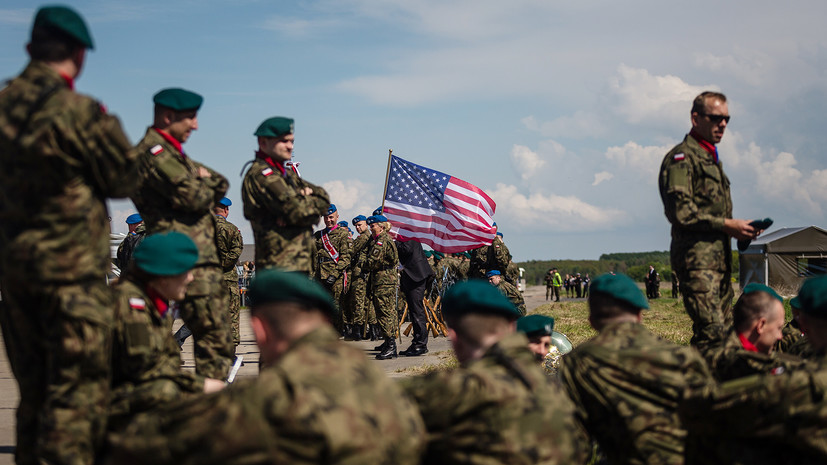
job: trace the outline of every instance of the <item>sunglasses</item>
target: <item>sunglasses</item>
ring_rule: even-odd
[[[704,116],[706,116],[709,120],[715,124],[719,124],[722,121],[729,123],[731,116],[727,115],[716,115],[703,113],[699,113],[699,115]]]

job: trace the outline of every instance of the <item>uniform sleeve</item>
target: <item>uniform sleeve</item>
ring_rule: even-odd
[[[340,255],[339,261],[337,263],[337,268],[340,273],[342,273],[349,268],[352,260],[353,246],[352,241],[348,238],[346,234],[341,234],[342,239],[339,244],[338,250]]]
[[[284,177],[269,168],[270,175],[266,175],[258,166],[254,165],[245,182],[246,199],[253,202],[256,209],[274,213],[288,225],[295,226],[313,226],[318,222],[320,217],[326,210],[330,203],[328,195],[324,189],[292,176]],[[297,192],[304,187],[312,188],[312,194],[305,196]],[[287,182],[294,182],[296,186],[291,186]]]
[[[230,228],[230,245],[227,257],[227,266],[235,266],[243,250],[243,238],[240,231],[236,226],[229,224]]]
[[[702,232],[709,231],[719,231],[723,229],[725,217],[708,214],[708,208],[700,208],[696,200],[698,193],[694,191],[693,185],[698,175],[693,168],[692,163],[687,156],[683,160],[675,161],[672,154],[667,156],[661,171],[661,184],[665,213],[670,223],[684,229]],[[698,170],[704,170],[703,175],[711,178],[719,183],[724,182],[721,178],[721,174],[718,170],[707,167],[699,167]]]
[[[226,191],[227,185],[226,179],[219,175],[221,179],[202,178],[196,176],[183,161],[177,159],[178,155],[169,150],[165,150],[157,155],[152,155],[147,149],[142,155],[144,159],[144,182],[146,186],[158,192],[165,198],[169,200],[170,205],[173,209],[188,212],[208,212],[215,205],[216,197],[220,199]],[[222,192],[218,195],[216,188]]]

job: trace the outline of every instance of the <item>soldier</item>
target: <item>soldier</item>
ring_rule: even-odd
[[[687,464],[748,464],[794,463],[799,464],[824,464],[827,460],[827,418],[824,407],[824,381],[827,370],[825,355],[827,351],[827,276],[823,275],[805,280],[798,297],[801,308],[800,323],[811,342],[817,357],[814,363],[806,369],[755,375],[719,384],[711,383],[687,392],[680,413],[689,431],[687,454]],[[713,446],[702,449],[689,448],[690,441]]]
[[[199,247],[199,258],[193,271],[194,281],[188,286],[186,298],[179,302],[179,314],[195,337],[196,373],[213,378],[224,378],[229,370],[234,352],[227,309],[228,297],[218,256],[216,240],[216,221],[212,208],[224,196],[229,184],[225,177],[184,153],[182,145],[198,127],[197,113],[204,101],[200,95],[184,89],[168,88],[154,94],[154,121],[137,147],[141,155],[141,187],[132,199],[146,223],[148,233],[177,231],[188,235]]]
[[[376,464],[418,465],[424,442],[424,427],[415,407],[385,375],[365,358],[363,353],[339,341],[331,324],[338,307],[323,288],[300,273],[288,273],[271,269],[259,272],[250,287],[251,323],[261,354],[262,368],[258,377],[238,382],[216,394],[184,401],[151,415],[141,415],[123,434],[113,435],[111,464],[140,464],[144,463],[186,465],[273,463],[306,464]]]
[[[752,283],[744,287],[742,294],[733,308],[734,325],[725,336],[718,340],[714,340],[704,345],[702,354],[706,359],[714,376],[719,380],[724,381],[758,373],[764,373],[779,369],[788,370],[801,366],[801,361],[796,357],[785,354],[773,354],[773,346],[781,340],[784,323],[784,314],[783,299],[770,287],[757,283]]]
[[[351,340],[362,340],[366,322],[367,288],[369,273],[365,268],[371,235],[364,215],[358,215],[351,220],[359,235],[354,240],[352,246],[351,272],[352,280],[348,297],[348,304],[344,308],[349,314],[343,317],[343,321],[350,321],[350,329],[345,328],[346,334],[349,333]],[[369,337],[375,340],[375,321],[368,329]]]
[[[272,267],[303,272],[312,275],[316,250],[313,238],[313,227],[325,213],[330,203],[327,191],[306,181],[284,163],[291,160],[294,140],[294,119],[275,116],[262,122],[255,132],[258,148],[251,166],[245,175],[242,187],[242,195],[244,206],[244,216],[251,222],[255,243],[255,261],[258,269]]]
[[[697,346],[707,339],[714,339],[732,323],[731,304],[734,294],[731,284],[731,237],[741,240],[753,240],[761,231],[754,229],[747,220],[732,219],[732,204],[728,179],[718,158],[716,144],[720,142],[730,119],[726,97],[718,92],[703,92],[695,98],[691,112],[692,131],[664,157],[660,170],[659,189],[666,216],[672,226],[671,263],[678,276],[686,310],[693,321],[693,335],[691,343]]]
[[[789,300],[792,318],[784,327],[782,331],[782,339],[775,345],[775,350],[779,352],[803,356],[800,350],[803,345],[809,346],[806,342],[806,337],[803,333],[799,322],[800,308],[800,301],[797,296]]]
[[[672,295],[673,298],[677,298],[680,297],[679,288],[679,282],[676,271],[672,269],[671,273]]]
[[[504,276],[506,281],[513,285],[514,287],[518,287],[519,283],[520,276],[519,267],[509,258],[508,264],[506,270],[502,272]]]
[[[348,236],[347,229],[338,225],[339,214],[335,205],[330,203],[323,219],[326,227],[314,233],[316,244],[316,279],[328,289],[337,304],[342,308],[343,294],[348,285],[347,280],[347,271],[350,267],[352,251],[352,242]],[[351,320],[334,322],[335,327],[344,329],[343,324],[350,328]],[[347,332],[346,337],[351,338],[351,334]],[[340,317],[345,317],[344,313]]]
[[[517,309],[521,315],[526,315],[526,308],[524,299],[518,290],[514,286],[502,279],[500,271],[496,270],[491,270],[486,275],[488,282],[498,288],[512,303]]]
[[[370,229],[372,236],[366,262],[364,268],[371,273],[369,287],[373,302],[378,324],[384,339],[384,343],[374,349],[380,352],[376,357],[379,361],[397,357],[397,350],[394,338],[399,327],[398,316],[396,309],[396,295],[398,288],[398,275],[397,271],[398,259],[398,254],[393,240],[388,232],[392,226],[384,215],[374,215],[367,218],[366,222]]]
[[[552,283],[555,300],[556,302],[560,302],[560,291],[563,284],[563,280],[556,267],[552,269]]]
[[[520,317],[517,321],[516,328],[518,332],[525,334],[528,340],[528,348],[534,354],[536,362],[542,362],[551,349],[552,343],[552,336],[554,324],[554,318],[537,314]]]
[[[641,310],[649,308],[648,301],[629,276],[606,274],[592,280],[589,299],[589,323],[600,333],[562,358],[561,379],[578,409],[578,418],[612,464],[642,464],[646,463],[683,464],[685,430],[676,414],[683,389],[705,385],[711,379],[705,362],[693,348],[675,345],[656,336],[642,325]]]
[[[126,270],[129,266],[133,253],[138,244],[143,240],[146,230],[140,214],[136,213],[127,217],[126,222],[128,226],[128,233],[119,246],[116,255],[116,266],[122,271]]]
[[[25,48],[31,59],[20,75],[7,83],[0,93],[0,283],[1,292],[0,319],[7,356],[18,384],[20,399],[17,411],[15,461],[19,464],[50,463],[91,464],[105,434],[111,370],[111,354],[114,296],[103,279],[111,268],[110,233],[106,199],[131,196],[138,182],[136,156],[117,118],[108,114],[98,101],[74,92],[74,81],[82,71],[87,50],[94,47],[87,25],[77,12],[65,6],[40,7],[34,18],[30,41]]]
[[[546,289],[546,300],[549,300],[550,296],[553,298],[553,274],[552,269],[549,269],[547,273],[543,278]]]
[[[497,290],[481,280],[470,280],[456,285],[447,291],[442,304],[451,342],[460,366],[450,370],[433,372],[424,376],[407,378],[402,381],[404,389],[417,402],[430,439],[422,463],[459,464],[482,464],[497,463],[520,464],[565,464],[584,463],[585,438],[575,422],[574,407],[557,383],[553,383],[544,375],[527,346],[528,342],[524,336],[514,332],[515,321],[520,315],[514,306]]]
[[[198,257],[198,249],[189,237],[177,232],[150,235],[135,250],[133,266],[125,270],[115,287],[117,297],[115,315],[116,324],[113,355],[112,402],[110,410],[109,429],[115,431],[122,429],[135,414],[157,408],[190,394],[202,392],[212,392],[222,389],[225,383],[220,380],[208,378],[183,370],[180,350],[169,330],[173,317],[169,304],[170,300],[184,299],[187,286],[193,279],[191,270]]]
[[[229,208],[232,204],[231,200],[225,197],[218,202],[215,209],[217,231],[216,240],[219,258],[224,277],[224,283],[229,293],[229,311],[231,322],[233,343],[237,347],[240,343],[240,331],[239,322],[241,305],[240,301],[239,278],[237,270],[238,260],[243,250],[243,240],[240,230],[233,224],[228,221]]]

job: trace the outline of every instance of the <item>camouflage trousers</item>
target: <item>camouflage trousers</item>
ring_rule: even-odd
[[[194,355],[197,374],[212,378],[225,379],[233,362],[235,351],[232,341],[227,290],[221,269],[216,266],[203,266],[193,269],[194,281],[189,284],[185,299],[179,305],[180,316],[192,332],[194,337]]]
[[[240,311],[241,303],[239,286],[237,280],[225,280],[225,285],[228,291],[229,299],[229,312],[231,324],[232,335],[232,339],[235,346],[239,345],[240,341]]]
[[[359,277],[355,277],[352,282],[346,299],[347,305],[344,306],[343,318],[344,324],[351,324],[363,326],[365,322],[366,316],[367,292],[367,281]]]
[[[399,324],[396,303],[396,298],[397,286],[393,284],[374,285],[372,288],[372,296],[377,322],[382,331],[384,337],[391,338],[395,338]]]
[[[731,310],[734,293],[732,286],[730,273],[714,270],[677,270],[679,277],[680,291],[683,295],[684,306],[693,323],[693,336],[690,342],[693,346],[703,346],[706,342],[719,339],[722,335],[732,324],[732,314]]]
[[[15,461],[19,464],[54,463],[69,464],[92,464],[104,441],[110,397],[114,296],[103,280],[59,285],[28,282],[6,277],[1,284],[0,323],[8,357],[19,387],[20,399],[17,411]]]

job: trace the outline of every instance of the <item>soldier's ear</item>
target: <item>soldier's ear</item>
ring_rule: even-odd
[[[266,325],[259,317],[255,316],[251,316],[250,319],[256,342],[259,347],[265,347],[269,339],[269,332]]]

